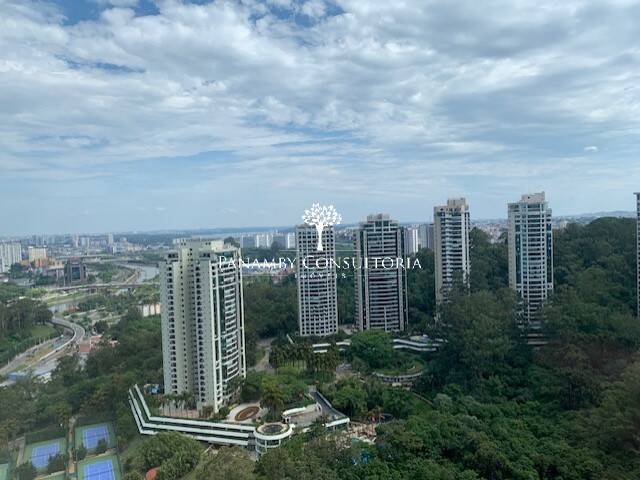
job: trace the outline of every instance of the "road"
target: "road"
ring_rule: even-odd
[[[53,316],[52,323],[73,332],[72,336],[62,344],[58,345],[51,351],[37,360],[35,363],[28,365],[28,368],[33,372],[34,376],[43,376],[54,370],[57,364],[57,359],[66,354],[71,346],[77,345],[85,335],[85,329],[79,325],[68,321],[60,317]],[[0,375],[6,375],[10,373],[20,366],[28,356],[28,354],[44,344],[30,349],[17,356],[8,364],[0,370]],[[54,344],[61,339],[59,337],[45,343]],[[12,383],[9,379],[3,384],[8,384]]]
[[[271,345],[275,338],[261,339],[257,342],[257,348],[264,349],[264,354],[260,359],[255,366],[249,368],[249,370],[254,370],[259,372],[264,371],[273,372],[273,367],[269,364],[269,359],[271,351]]]

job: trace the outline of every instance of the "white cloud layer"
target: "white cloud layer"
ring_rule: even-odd
[[[455,194],[475,195],[479,213],[497,217],[504,203],[522,190],[543,188],[555,192],[563,211],[584,211],[585,188],[631,190],[640,182],[637,154],[640,113],[640,4],[628,1],[489,1],[485,2],[321,0],[218,1],[199,5],[171,0],[156,1],[158,14],[138,15],[136,0],[91,0],[102,9],[99,18],[73,23],[57,4],[27,0],[0,0],[0,178],[17,180],[33,190],[44,180],[75,181],[79,189],[95,190],[95,177],[105,178],[99,190],[112,195],[120,177],[153,159],[170,159],[164,192],[176,203],[186,188],[207,198],[213,187],[242,212],[249,207],[238,204],[240,192],[219,184],[224,178],[260,192],[265,184],[289,191],[286,201],[263,191],[265,207],[274,211],[286,203],[292,217],[315,194],[330,194],[348,204],[354,221],[369,209],[403,209],[409,197],[413,202],[400,217],[427,218],[433,203]],[[277,223],[276,215],[224,216],[214,222]],[[184,168],[190,171],[179,186],[172,181],[171,171]],[[209,162],[185,163],[183,157],[205,156],[214,151]],[[1,218],[17,232],[22,228],[13,218]],[[388,207],[375,194],[392,195]],[[575,186],[565,189],[566,178],[572,178]],[[98,205],[107,200],[86,197]],[[610,201],[627,198],[623,192]],[[505,193],[498,199],[496,187]]]

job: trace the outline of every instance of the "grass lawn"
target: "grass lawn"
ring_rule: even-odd
[[[90,431],[95,428],[105,426],[107,429],[108,434],[107,447],[110,448],[116,448],[116,438],[113,426],[110,422],[103,422],[94,424],[80,426],[75,428],[74,437],[74,445],[76,450],[81,446],[79,445],[84,445],[87,450],[89,451],[93,450],[86,445],[84,440],[86,431]]]
[[[85,480],[86,476],[85,471],[88,466],[105,462],[110,463],[111,469],[113,472],[113,476],[114,480],[121,480],[121,473],[120,464],[117,455],[100,455],[92,458],[83,460],[77,463],[77,467],[76,472],[78,480]]]

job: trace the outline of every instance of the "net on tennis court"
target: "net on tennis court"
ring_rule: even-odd
[[[115,480],[115,477],[113,467],[113,463],[111,459],[101,461],[88,464],[84,466],[84,480]]]
[[[33,448],[31,456],[31,462],[37,469],[41,469],[46,468],[48,464],[49,458],[56,456],[59,452],[59,446],[56,442],[51,444],[44,445],[38,446]]]
[[[109,435],[107,426],[103,425],[88,428],[83,431],[83,443],[86,449],[94,449],[101,440],[104,440],[107,444],[109,439]]]

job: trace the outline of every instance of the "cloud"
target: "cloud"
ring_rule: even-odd
[[[185,2],[176,0],[156,1],[157,13],[143,14],[132,8],[142,3],[128,0],[92,0],[100,8],[97,17],[73,23],[68,12],[54,2],[5,0],[0,5],[0,176],[28,170],[24,182],[49,175],[55,181],[94,182],[104,177],[104,191],[117,190],[111,179],[145,173],[166,187],[177,181],[201,186],[202,195],[216,196],[200,172],[215,173],[217,182],[234,179],[251,189],[273,184],[300,198],[330,191],[355,204],[368,192],[393,192],[393,185],[384,185],[384,179],[402,179],[403,194],[423,199],[423,210],[450,190],[466,190],[488,214],[497,207],[490,191],[496,182],[510,196],[527,187],[565,188],[561,178],[549,176],[541,165],[562,164],[561,173],[577,177],[592,168],[590,153],[601,151],[600,175],[579,186],[640,182],[633,165],[640,131],[640,91],[637,86],[640,55],[639,5],[634,2],[471,1],[387,2],[346,0]],[[228,203],[245,203],[239,191],[228,191]],[[265,190],[265,208],[280,206]],[[170,164],[161,171],[154,168],[162,158]]]

